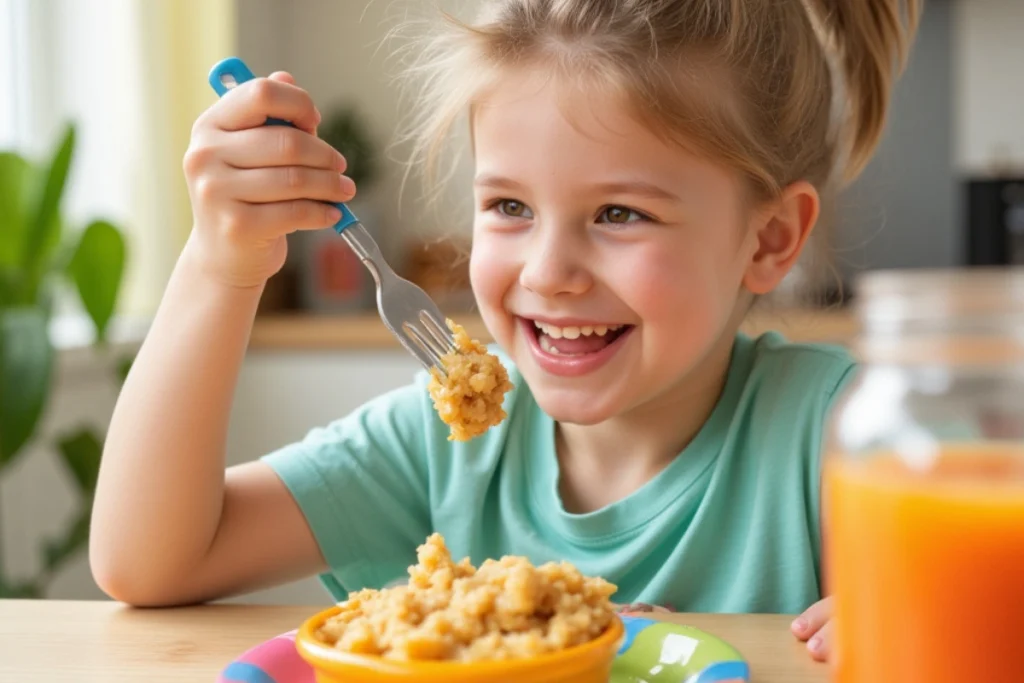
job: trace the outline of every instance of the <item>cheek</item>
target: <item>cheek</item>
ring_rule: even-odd
[[[715,328],[722,317],[731,312],[736,287],[731,287],[731,265],[711,256],[707,251],[676,244],[660,244],[639,251],[635,256],[618,264],[617,269],[623,274],[620,295],[641,318],[674,336],[681,329],[687,329],[691,333],[704,327]]]
[[[496,294],[500,303],[501,291],[504,287],[503,282],[507,280],[509,267],[507,263],[507,256],[502,254],[501,250],[494,247],[490,240],[475,237],[472,249],[470,261],[470,278],[472,286],[478,298],[484,299],[488,304],[493,304]]]
[[[473,291],[482,315],[493,333],[500,337],[504,331],[496,328],[502,325],[498,319],[502,317],[505,297],[518,279],[517,261],[514,254],[510,249],[501,247],[502,241],[486,235],[476,235],[474,239],[470,261],[470,278]]]

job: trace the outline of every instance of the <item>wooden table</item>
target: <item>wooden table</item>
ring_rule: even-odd
[[[179,683],[213,683],[222,668],[245,650],[274,636],[293,629],[322,607],[295,607],[220,605],[166,610],[135,610],[110,602],[0,601],[0,681],[7,683]],[[668,617],[702,628],[732,643],[750,660],[754,683],[827,683],[828,667],[811,661],[804,647],[789,634],[790,617],[771,615],[672,615]]]

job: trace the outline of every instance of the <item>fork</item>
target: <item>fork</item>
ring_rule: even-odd
[[[445,317],[427,293],[413,283],[397,275],[384,258],[376,242],[354,214],[342,203],[332,204],[341,211],[342,217],[333,227],[369,270],[375,282],[377,305],[382,321],[408,351],[428,370],[436,369],[445,375],[442,357],[455,348],[454,336],[447,326]],[[209,83],[218,95],[222,96],[235,87],[256,77],[242,60],[231,56],[215,65],[209,74]],[[293,125],[287,121],[268,118],[265,125]]]

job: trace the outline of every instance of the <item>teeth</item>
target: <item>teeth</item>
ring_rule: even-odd
[[[535,326],[545,335],[553,339],[576,339],[582,336],[590,336],[595,334],[599,336],[603,336],[609,332],[613,332],[621,329],[624,325],[609,325],[575,326],[561,327],[538,321],[534,321]]]
[[[549,337],[546,335],[540,337],[540,346],[544,351],[553,355],[558,355],[560,354],[559,350],[551,345]]]

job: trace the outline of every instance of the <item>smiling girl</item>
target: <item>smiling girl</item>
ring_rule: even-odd
[[[166,605],[211,599],[318,573],[336,600],[362,587],[380,587],[403,576],[416,547],[434,530],[442,533],[456,557],[526,556],[536,562],[565,559],[618,585],[617,601],[668,604],[682,611],[807,613],[793,626],[818,658],[827,657],[830,609],[822,579],[818,464],[824,423],[855,367],[842,349],[789,343],[775,333],[751,339],[738,331],[755,298],[771,293],[798,262],[826,199],[865,167],[882,133],[893,80],[904,59],[920,12],[918,0],[487,0],[476,23],[440,25],[415,72],[420,89],[417,158],[428,164],[463,115],[472,129],[476,204],[470,278],[479,308],[516,386],[506,397],[506,422],[468,443],[453,442],[431,406],[425,375],[277,452],[225,471],[225,438],[233,394],[263,284],[284,264],[287,232],[328,227],[338,219],[326,202],[348,201],[356,192],[340,155],[314,135],[321,117],[307,94],[283,72],[236,87],[199,118],[185,162],[196,222],[119,402],[107,440],[94,511],[90,558],[97,583],[113,597],[139,605]],[[297,128],[261,126],[268,116],[291,120]]]

